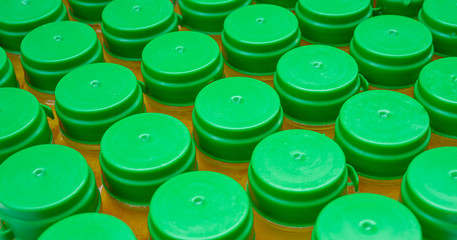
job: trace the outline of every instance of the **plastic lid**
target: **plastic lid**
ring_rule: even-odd
[[[184,124],[175,118],[164,114],[152,113],[144,113],[131,116],[119,121],[109,128],[103,136],[101,144],[100,163],[103,174],[103,185],[109,193],[121,201],[136,205],[149,205],[152,195],[160,185],[170,178],[181,173],[196,170],[195,148],[188,130]]]
[[[304,123],[325,124],[335,122],[342,104],[350,97],[359,92],[361,87],[357,64],[350,55],[339,49],[332,47],[321,45],[310,45],[291,50],[287,53],[279,60],[275,77],[275,88],[281,100],[281,104],[284,110],[286,117],[295,121]]]
[[[159,102],[169,105],[193,105],[198,92],[211,81],[217,80],[223,77],[223,59],[220,53],[218,44],[210,37],[204,34],[196,32],[185,31],[179,32],[168,33],[153,40],[146,46],[143,52],[142,65],[142,71],[145,84],[149,96]]]
[[[348,163],[352,165],[359,174],[372,178],[392,179],[401,178],[405,172],[411,160],[418,154],[426,149],[430,139],[429,117],[424,108],[414,99],[406,95],[397,92],[384,90],[375,90],[358,94],[349,99],[343,106],[335,126],[335,140],[341,147],[345,153]]]
[[[286,8],[290,10],[294,10],[297,2],[297,0],[255,0],[255,2],[259,4],[263,3],[277,5]]]
[[[19,54],[21,42],[28,32],[41,25],[52,22],[57,21],[67,20],[68,18],[66,9],[61,0],[24,0],[20,1],[2,1],[2,5],[0,9],[0,45],[8,52]]]
[[[7,87],[17,87],[19,86],[14,72],[13,66],[11,62],[7,57],[6,53],[3,48],[0,47],[0,88]]]
[[[338,45],[349,45],[351,39],[353,35],[354,30],[358,24],[372,16],[371,0],[358,0],[354,1],[342,0],[299,0],[296,7],[296,13],[299,23],[302,36],[308,41],[325,44]]]
[[[429,30],[421,23],[407,17],[391,15],[385,15],[371,18],[359,24],[354,33],[350,48],[351,54],[358,64],[360,71],[369,82],[385,88],[404,88],[414,84],[418,77],[420,70],[431,60],[433,53],[432,36]]]
[[[65,146],[46,144],[31,147],[16,153],[0,165],[0,183],[2,187],[0,194],[0,218],[9,224],[15,235],[16,239],[35,239],[48,227],[55,222],[69,216],[77,213],[98,211],[100,206],[100,196],[95,182],[95,178],[84,157],[75,150]]]
[[[78,142],[93,144],[99,144],[104,133],[111,125],[121,119],[134,114],[145,112],[143,101],[143,96],[141,88],[133,73],[128,69],[120,65],[108,63],[97,63],[83,66],[72,71],[63,77],[56,89],[56,111],[59,118],[61,130],[68,138]]]
[[[112,239],[137,240],[134,234],[127,224],[117,218],[109,215],[96,213],[85,213],[72,216],[58,222],[47,229],[38,239],[41,240],[59,240],[63,239],[70,240],[79,240],[84,239],[89,240]]]
[[[234,180],[220,173],[199,171],[182,174],[166,182],[157,190],[152,199],[150,207],[149,220],[149,230],[153,239],[161,240],[184,239],[253,239],[253,214],[246,194],[242,187]]]
[[[457,6],[454,0],[428,0],[424,2],[422,9],[419,13],[418,20],[427,26],[431,30],[433,37],[435,52],[441,55],[457,56],[457,48],[455,47],[457,43]]]
[[[226,63],[232,68],[240,72],[252,75],[269,75],[275,72],[277,63],[280,57],[288,51],[300,45],[300,31],[298,27],[298,22],[294,14],[284,8],[278,6],[267,4],[256,4],[247,6],[236,10],[229,15],[224,23],[224,29],[222,35],[222,41],[224,49],[224,56]]]
[[[377,0],[376,5],[377,9],[379,7],[382,15],[399,15],[406,16],[412,18],[417,18],[419,12],[422,7],[424,0]]]
[[[287,226],[303,227],[313,225],[319,212],[328,202],[346,192],[348,174],[346,168],[345,157],[340,147],[331,139],[322,134],[306,130],[287,130],[268,136],[257,145],[253,153],[249,169],[249,179],[248,194],[257,212],[266,218],[276,223]]]
[[[194,136],[196,145],[207,155],[222,161],[249,162],[252,152],[259,141],[271,134],[280,130],[282,125],[283,113],[279,98],[274,89],[265,83],[251,78],[236,77],[219,80],[214,82],[205,87],[197,96],[193,113]]]
[[[417,240],[422,240],[421,228],[419,222],[409,209],[400,203],[387,197],[375,194],[364,193],[354,194],[341,197],[333,201],[324,208],[320,213],[313,231],[313,240],[336,239],[347,240],[358,239],[375,240],[381,239],[402,240],[404,239]]]
[[[32,146],[42,144],[51,143],[52,139],[52,134],[47,122],[45,110],[39,103],[37,99],[29,92],[16,88],[0,88],[0,126],[2,126],[0,129],[0,164],[7,158],[14,153],[22,149]]]
[[[178,19],[173,9],[173,4],[168,0],[116,0],[107,5],[102,15],[102,30],[104,37],[105,50],[109,51],[109,54],[122,59],[140,61],[143,48],[153,39],[161,35],[169,32],[178,30]]]
[[[103,62],[103,55],[101,45],[97,38],[95,31],[89,26],[83,23],[71,21],[61,21],[47,24],[39,27],[30,32],[24,39],[21,45],[22,57],[22,65],[26,74],[28,84],[35,89],[41,91],[49,93],[54,93],[57,84],[63,76],[72,70],[80,66],[96,62]]]
[[[113,0],[68,0],[69,6],[69,12],[74,19],[88,23],[98,23],[102,21],[102,13],[106,5],[110,3]]]

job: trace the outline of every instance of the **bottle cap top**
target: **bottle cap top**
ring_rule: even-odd
[[[255,3],[260,4],[264,3],[267,4],[271,4],[280,6],[290,10],[295,10],[296,4],[297,4],[297,0],[255,0]]]
[[[107,4],[108,4],[113,0],[68,0],[69,6],[69,12],[71,16],[75,19],[79,21],[91,24],[98,23],[102,21],[102,13]]]

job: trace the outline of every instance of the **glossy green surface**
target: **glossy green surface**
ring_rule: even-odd
[[[0,47],[0,88],[5,87],[18,87],[19,85],[17,81],[13,66],[11,62],[8,58],[4,49]]]
[[[108,4],[113,0],[68,0],[69,6],[69,12],[73,18],[86,23],[98,23],[102,21],[102,13],[107,4]]]
[[[406,16],[412,18],[417,18],[418,14],[422,7],[424,0],[377,0],[376,5],[377,8],[380,8],[380,14],[387,15],[399,15]]]

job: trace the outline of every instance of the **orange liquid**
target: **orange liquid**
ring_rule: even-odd
[[[294,240],[311,240],[312,233],[313,227],[289,227],[277,224],[266,219],[254,210],[254,216],[255,240],[277,240],[281,239]]]
[[[432,60],[430,61],[434,61],[442,58],[444,57],[439,56],[434,54],[432,57]]]
[[[20,54],[15,54],[7,52],[6,53],[8,58],[9,58],[12,63],[16,77],[17,80],[20,88],[23,88],[25,84],[25,76],[21,61],[21,57]]]
[[[309,130],[324,134],[328,137],[332,139],[334,138],[335,126],[335,124],[321,125],[308,125],[296,122],[291,120],[287,118],[284,118],[283,125],[283,130],[296,129],[302,129]]]
[[[336,47],[338,48],[346,52],[346,53],[350,53],[350,46],[348,45],[346,46]],[[313,45],[313,43],[308,42],[302,39],[300,45],[301,46]]]
[[[382,195],[391,198],[395,200],[398,200],[400,195],[401,185],[402,179],[386,180],[382,180],[367,178],[359,175],[359,192],[362,193],[373,193]]]
[[[272,87],[273,89],[274,87],[274,82],[273,84],[274,75],[257,76],[244,74],[237,71],[224,64],[224,73],[226,78],[233,77],[247,77],[256,79],[266,83]]]
[[[457,147],[457,139],[450,138],[443,136],[437,134],[432,132],[429,144],[429,149],[440,147],[449,146],[453,146]]]
[[[129,69],[134,73],[138,81],[143,81],[143,79],[141,69],[141,61],[131,61],[119,59],[112,56],[109,53],[108,54],[104,48],[103,51],[105,62],[109,63],[113,63],[121,65],[128,68]]]
[[[157,113],[161,113],[169,115],[176,118],[185,124],[189,131],[192,132],[193,127],[192,120],[192,113],[194,106],[185,106],[181,107],[164,105],[153,100],[147,96],[145,96],[145,104],[147,112]]]
[[[386,89],[375,87],[370,85],[369,88],[369,90],[386,90],[393,91],[405,94],[406,95],[412,97],[414,97],[414,87],[412,86],[407,88],[397,89]]]

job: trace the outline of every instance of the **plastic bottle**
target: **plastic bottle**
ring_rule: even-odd
[[[350,52],[358,64],[360,72],[370,83],[370,89],[385,89],[400,92],[412,97],[413,95],[413,86],[417,79],[420,71],[433,57],[432,35],[428,29],[422,24],[412,19],[402,16],[386,15],[371,18],[359,24],[354,33],[350,48]]]
[[[5,51],[0,46],[0,88],[5,87],[19,87],[19,85],[14,72],[14,68],[11,62],[8,58]]]
[[[50,107],[55,115],[55,96],[54,94],[56,86],[62,77],[69,72],[77,67],[96,62],[103,62],[103,55],[101,45],[97,40],[95,32],[90,27],[83,23],[68,21],[61,21],[43,25],[31,31],[23,40],[21,45],[22,59],[22,65],[26,75],[24,89],[32,93],[37,98],[39,102]],[[49,118],[49,124],[53,133],[54,137],[57,137],[59,130],[58,118],[51,120]]]
[[[210,172],[199,172],[201,171],[182,174],[169,180],[158,189],[151,200],[149,217],[148,221],[151,238],[155,240],[202,239],[212,240],[221,239],[229,239],[250,240],[254,240],[253,215],[252,210],[246,194],[241,187],[233,180],[228,177],[218,173]]]
[[[421,225],[424,239],[429,239],[444,240],[457,238],[457,197],[455,189],[457,188],[457,164],[455,160],[457,157],[457,147],[443,147],[429,150],[416,157],[411,163],[405,175],[401,191],[401,200],[417,217]]]
[[[101,187],[101,177],[99,161],[100,142],[105,131],[113,124],[119,120],[134,114],[145,112],[145,108],[143,102],[142,88],[132,72],[126,68],[117,64],[105,63],[96,63],[83,66],[72,71],[63,77],[57,86],[55,91],[56,101],[56,111],[59,118],[60,130],[55,143],[72,147],[78,151],[83,155],[94,172],[98,187]]]
[[[428,64],[422,69],[415,87],[415,97],[424,107],[427,111],[430,117],[430,123],[432,130],[429,148],[434,148],[444,146],[457,146],[457,131],[456,127],[457,121],[457,95],[456,91],[457,83],[457,57],[451,57],[438,60]]]
[[[271,134],[281,130],[283,119],[283,113],[278,96],[274,90],[266,84],[251,78],[235,77],[215,81],[204,88],[197,96],[193,116],[193,135],[197,150],[197,160],[201,171],[216,171],[232,177],[244,187],[246,186],[248,166],[254,148],[262,139]]]
[[[299,24],[302,36],[302,40],[301,45],[319,44],[323,44],[335,46],[349,53],[349,44],[353,36],[354,31],[358,24],[364,21],[372,16],[372,8],[370,0],[361,0],[348,2],[347,0],[321,0],[317,1],[313,0],[298,0],[296,7],[296,14]]]
[[[333,139],[334,131],[335,121],[344,102],[362,89],[367,90],[369,85],[364,78],[358,73],[358,68],[356,63],[351,56],[336,48],[322,45],[311,45],[293,49],[287,53],[279,60],[274,80],[274,86],[281,100],[281,104],[284,110],[285,116],[283,126],[284,130],[297,128],[311,130],[322,133]]]
[[[336,239],[344,240],[363,239],[369,240],[373,239],[405,240],[403,239],[416,240],[421,240],[422,236],[421,227],[417,219],[410,210],[398,202],[383,196],[375,194],[363,193],[358,194],[353,194],[341,197],[331,202],[322,210],[317,219],[312,238],[313,240]]]
[[[75,214],[87,212],[97,212],[100,208],[100,195],[95,183],[94,177],[83,157],[76,151],[68,147],[51,144],[45,144],[27,148],[12,155],[0,165],[0,183],[2,187],[0,194],[0,219],[9,227],[0,229],[0,237],[9,231],[9,239],[32,240],[37,238],[48,227],[58,221]]]
[[[358,172],[360,181],[359,186],[360,192],[376,193],[398,200],[402,178],[411,160],[427,148],[430,138],[429,116],[423,107],[414,99],[396,92],[383,90],[374,90],[358,94],[349,99],[342,107],[335,126],[335,140],[340,146],[344,152],[348,163],[352,165]]]
[[[284,8],[278,6],[267,4],[258,4],[248,6],[235,10],[227,17],[224,23],[224,29],[222,33],[223,54],[225,61],[225,67],[224,72],[226,77],[251,77],[265,82],[273,87],[273,75],[280,57],[288,51],[300,45],[300,32],[297,19],[291,12]]]
[[[161,36],[151,41],[145,48],[143,52],[142,70],[147,94],[145,101],[148,112],[156,112],[168,114],[180,120],[192,131],[192,112],[195,99],[199,91],[210,82],[223,78],[223,59],[214,40],[204,34],[196,32],[173,32]]]
[[[285,8],[289,10],[295,10],[295,7],[297,3],[297,0],[253,0],[258,4],[271,4],[280,6]]]
[[[102,174],[103,187],[101,192],[103,208],[102,212],[117,217],[129,225],[139,240],[147,240],[149,235],[147,225],[150,200],[157,188],[169,179],[184,172],[197,170],[197,164],[195,156],[195,148],[190,134],[184,124],[175,118],[164,114],[154,113],[144,113],[131,116],[121,120],[110,127],[104,135],[101,142],[100,163]]]
[[[26,91],[16,88],[5,87],[0,89],[0,165],[10,156],[16,152],[35,145],[52,143],[52,133],[46,119],[48,117],[52,118],[54,117],[50,108],[44,105],[40,105],[34,96]]]
[[[141,55],[145,46],[153,39],[161,35],[169,32],[178,30],[178,18],[173,9],[173,4],[168,0],[116,0],[107,5],[103,11],[102,16],[102,30],[104,38],[104,49],[105,61],[122,65],[128,68],[134,73],[138,80],[142,80],[141,71]]]
[[[376,8],[380,8],[380,13],[378,14],[389,15],[400,15],[408,17],[417,19],[419,11],[421,10],[424,0],[378,0],[376,4]]]

